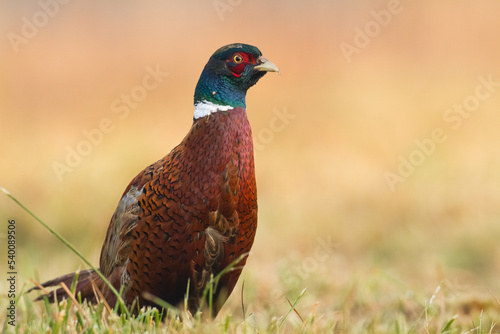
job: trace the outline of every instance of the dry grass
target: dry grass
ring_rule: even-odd
[[[255,153],[259,193],[259,227],[256,242],[244,273],[246,317],[241,310],[241,282],[215,323],[187,323],[170,330],[182,331],[263,332],[275,330],[301,290],[308,288],[296,308],[303,320],[293,311],[280,331],[377,333],[396,332],[488,332],[500,316],[500,285],[499,210],[500,186],[499,121],[500,89],[496,88],[456,130],[442,118],[448,108],[474,94],[480,76],[500,81],[498,17],[499,2],[445,1],[401,1],[403,10],[348,64],[338,44],[353,42],[355,25],[362,27],[373,18],[369,11],[386,8],[387,2],[338,1],[296,2],[242,2],[220,19],[211,1],[194,8],[181,4],[70,2],[15,54],[5,37],[0,65],[0,182],[96,264],[108,222],[124,188],[140,170],[168,152],[184,136],[191,123],[192,95],[200,71],[213,50],[224,44],[240,40],[260,47],[265,56],[280,66],[281,76],[269,75],[250,91],[247,102],[256,142],[264,145]],[[0,221],[15,218],[18,223],[18,290],[30,286],[29,277],[44,280],[83,267],[83,263],[7,198],[0,198]],[[74,148],[84,139],[82,131],[94,129],[103,118],[110,118],[116,127],[59,183],[51,163],[64,160],[67,146]],[[448,138],[391,192],[383,173],[398,169],[399,155],[408,158],[417,147],[414,141],[428,139],[435,128],[442,128]],[[148,67],[158,66],[170,75],[122,120],[112,111],[111,102],[141,83]],[[20,32],[23,16],[31,17],[40,7],[35,1],[30,5],[2,4],[1,32]],[[30,297],[22,297],[18,315],[19,328],[29,328],[29,324],[58,318],[59,306],[46,311],[43,305],[29,303]],[[263,140],[277,111],[295,116],[271,140]],[[125,331],[140,328],[113,320],[96,331]],[[335,244],[334,251],[323,253],[322,241]],[[2,278],[0,306],[6,305]]]

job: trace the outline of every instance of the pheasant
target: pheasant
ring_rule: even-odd
[[[234,261],[250,251],[254,240],[257,224],[257,199],[251,127],[247,118],[245,97],[247,90],[268,72],[279,72],[276,65],[264,58],[256,46],[237,43],[221,47],[210,58],[201,74],[195,90],[193,123],[186,137],[165,157],[147,167],[134,178],[125,190],[111,219],[101,252],[99,269],[116,290],[122,289],[122,297],[127,305],[154,306],[147,294],[158,297],[174,306],[180,305],[188,295],[188,309],[192,314],[199,309],[204,290],[211,276],[215,276]],[[90,269],[79,273],[75,291],[90,303],[97,302],[96,292],[112,307],[118,300],[94,270]],[[246,262],[246,256],[236,266],[222,276],[212,296],[212,316],[216,315],[232,291]],[[69,287],[74,278],[75,272],[43,283],[43,287],[56,286],[63,282]],[[65,290],[60,288],[45,295],[52,302],[67,298]]]

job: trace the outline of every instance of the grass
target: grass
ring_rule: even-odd
[[[65,300],[56,305],[32,302],[32,296],[24,295],[18,300],[17,325],[13,329],[4,322],[2,332],[9,333],[109,333],[154,332],[183,333],[272,333],[276,332],[323,333],[327,332],[346,333],[470,333],[495,333],[495,319],[499,318],[498,306],[486,308],[479,313],[464,315],[457,314],[453,303],[443,297],[438,290],[424,302],[405,293],[386,298],[381,295],[370,295],[374,299],[367,303],[367,295],[356,293],[345,300],[343,304],[338,306],[338,312],[327,314],[319,312],[316,303],[310,309],[306,302],[300,302],[301,293],[285,313],[280,313],[271,308],[258,314],[250,313],[244,318],[240,310],[236,309],[224,312],[216,320],[208,320],[193,316],[184,311],[167,313],[165,320],[161,321],[161,311],[154,309],[143,309],[137,315],[129,317],[124,314],[120,315],[109,311],[104,304],[94,305],[78,304],[71,300]],[[256,304],[257,300],[243,300],[244,304]],[[5,307],[3,299],[1,307]]]
[[[281,303],[285,298],[289,307],[284,312],[271,305],[259,310],[259,314],[245,312],[249,305],[259,304],[260,300],[244,298],[244,282],[242,286],[240,307],[232,306],[233,310],[224,312],[215,320],[203,316],[201,309],[194,315],[188,312],[186,306],[182,311],[157,299],[158,308],[143,308],[136,314],[122,307],[118,314],[118,305],[113,311],[104,301],[94,306],[83,302],[74,293],[77,277],[69,289],[71,298],[52,305],[45,299],[40,303],[33,302],[33,295],[23,293],[26,289],[25,283],[16,301],[17,310],[14,327],[9,324],[12,319],[5,315],[2,320],[2,333],[132,333],[136,332],[159,333],[243,333],[254,332],[265,333],[286,332],[315,333],[335,332],[362,333],[464,333],[495,333],[496,319],[500,318],[500,302],[491,292],[491,299],[482,301],[474,299],[457,303],[456,292],[452,284],[443,280],[430,296],[416,294],[384,272],[373,271],[369,274],[364,274],[335,293],[339,296],[336,311],[331,314],[318,312],[319,302],[306,298],[308,287],[299,292],[293,287],[280,286],[288,292],[273,302]],[[2,188],[5,193],[66,246],[86,263],[91,263],[56,231],[52,229],[7,191]],[[239,262],[242,256],[212,280],[204,293],[204,297],[215,289],[219,278]],[[311,281],[312,289],[319,289],[321,284],[317,278]],[[2,298],[1,308],[7,308],[9,300]],[[292,303],[287,296],[295,296]]]
[[[3,324],[3,332],[56,333],[128,333],[132,332],[207,333],[289,332],[312,333],[338,332],[359,333],[420,333],[424,332],[435,333],[495,333],[494,319],[498,317],[498,312],[493,309],[487,310],[473,317],[454,314],[449,304],[442,301],[437,302],[438,296],[432,301],[432,295],[427,302],[417,306],[420,312],[416,318],[412,318],[412,311],[407,308],[408,296],[400,296],[377,305],[383,309],[359,321],[352,321],[360,318],[354,313],[366,311],[363,298],[359,296],[348,301],[341,313],[334,318],[317,312],[316,306],[303,313],[299,311],[291,312],[297,309],[304,309],[299,300],[300,296],[294,302],[295,309],[290,306],[286,314],[272,315],[272,310],[268,310],[264,320],[256,321],[256,315],[251,313],[245,319],[236,314],[225,313],[213,321],[195,317],[185,312],[181,312],[181,318],[175,313],[167,312],[166,319],[162,321],[160,313],[157,309],[143,309],[138,315],[129,317],[111,312],[102,304],[90,306],[86,304],[77,305],[69,299],[56,305],[39,303],[34,305],[29,296],[22,296],[18,304],[18,322],[15,330]]]

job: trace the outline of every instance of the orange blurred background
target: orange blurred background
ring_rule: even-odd
[[[0,121],[0,184],[71,242],[96,264],[110,217],[128,182],[143,168],[168,153],[185,136],[192,122],[194,87],[206,61],[219,46],[239,41],[258,46],[264,55],[280,67],[281,75],[269,74],[248,92],[247,107],[257,147],[255,154],[259,201],[259,226],[256,242],[244,274],[254,278],[257,292],[264,296],[280,279],[279,268],[312,257],[321,237],[336,242],[335,253],[318,264],[303,285],[318,275],[331,282],[330,298],[355,275],[375,269],[390,273],[408,287],[432,293],[442,279],[472,286],[475,294],[487,294],[488,288],[500,296],[500,248],[497,241],[500,235],[500,86],[496,86],[455,129],[444,117],[452,106],[473,100],[481,78],[500,83],[498,14],[500,9],[499,1],[384,1],[293,1],[123,2],[76,1],[57,5],[48,1],[1,2]],[[18,258],[22,283],[32,276],[44,280],[83,267],[82,262],[8,198],[0,194],[0,221],[16,218],[18,230]],[[113,128],[100,138],[62,179],[54,170],[54,162],[65,163],[68,147],[74,150],[86,140],[85,131],[93,133],[103,119],[109,119]],[[112,104],[141,86],[149,68],[168,73],[122,120]],[[390,187],[386,172],[397,174],[402,160],[419,155],[417,142],[427,142],[435,128],[443,129],[447,140],[436,144],[412,172]],[[320,290],[311,290],[311,299],[327,298]],[[341,47],[348,44],[358,50],[347,56]],[[356,36],[368,27],[370,36]]]

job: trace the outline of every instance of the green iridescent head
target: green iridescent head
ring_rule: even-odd
[[[247,90],[268,72],[279,72],[277,66],[263,57],[259,49],[255,46],[239,43],[235,43],[220,48],[212,55],[202,72],[195,90],[194,101],[195,105],[204,102],[209,102],[218,105],[237,107],[246,107],[245,98]]]

